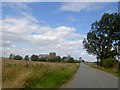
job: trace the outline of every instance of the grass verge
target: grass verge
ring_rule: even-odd
[[[106,68],[99,66],[94,63],[88,63],[86,62],[84,63],[94,68],[107,72],[113,74],[115,76],[116,76],[120,77],[120,72],[117,67],[111,68]]]
[[[3,68],[2,73],[3,78],[2,76],[3,81],[2,79],[3,85],[2,83],[3,88],[58,88],[63,84],[69,80],[77,70],[78,69],[80,64],[78,63],[57,63],[41,62],[32,62],[24,61],[8,60],[4,60],[3,63],[2,70]]]
[[[78,68],[74,67],[70,69],[66,69],[56,70],[50,71],[39,81],[37,81],[29,85],[30,87],[35,88],[56,88],[62,86],[60,85],[66,82],[66,81],[70,79],[73,74],[74,74],[77,69]]]

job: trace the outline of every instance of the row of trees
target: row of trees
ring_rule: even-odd
[[[23,59],[23,57],[19,55],[16,55],[11,53],[9,57],[9,59],[12,59],[19,60]]]
[[[30,61],[28,60],[34,61],[38,61],[51,62],[67,62],[72,63],[76,62],[77,63],[81,61],[79,61],[74,59],[73,57],[69,56],[65,57],[67,56],[63,56],[62,59],[60,56],[54,57],[56,58],[51,58],[45,57],[39,58],[39,56],[34,54],[30,57],[28,56],[30,55],[25,55],[24,59],[22,56],[13,54],[11,53],[9,57],[9,59],[19,60],[23,60],[21,59],[25,60]]]
[[[104,66],[110,63],[114,63],[116,59],[115,59],[117,56],[119,60],[120,56],[120,14],[116,13],[111,14],[107,13],[105,13],[99,21],[95,21],[91,26],[91,30],[87,33],[87,38],[83,40],[83,44],[84,48],[88,53],[93,55],[96,56],[97,60],[97,65],[99,62],[101,66]],[[111,58],[113,59],[110,59]]]

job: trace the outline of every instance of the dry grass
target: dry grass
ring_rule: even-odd
[[[59,86],[71,77],[72,74],[78,69],[79,65],[77,62],[77,64],[73,63],[57,63],[43,62],[27,61],[8,60],[6,59],[7,60],[2,60],[2,80],[3,78],[2,83],[3,83],[2,86],[4,88],[16,88],[33,87],[38,87],[36,88],[43,87],[54,87]],[[61,79],[60,83],[59,84],[57,79]],[[51,81],[51,80],[54,80],[55,81],[53,85]],[[47,78],[47,80],[46,80],[43,78]],[[55,75],[55,78],[53,78],[54,76]],[[56,75],[57,75],[59,76],[56,77]],[[59,75],[60,73],[61,75],[61,76]],[[50,82],[51,84],[48,83]],[[48,81],[49,79],[50,81]],[[69,73],[66,73],[67,72]]]

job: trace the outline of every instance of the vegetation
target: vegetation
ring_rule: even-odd
[[[49,60],[45,58],[44,58],[39,58],[39,61],[44,61],[45,62]]]
[[[57,62],[61,62],[61,57],[59,56],[57,56],[56,60],[57,58]]]
[[[2,69],[3,68],[2,72],[3,80],[2,78],[3,82],[3,88],[29,88],[27,89],[32,88],[57,88],[61,86],[61,85],[69,80],[79,67],[80,64],[78,63],[60,63],[44,62],[30,61],[8,60],[3,60],[3,65]]]
[[[83,45],[84,47],[89,54],[92,54],[96,56],[97,60],[100,60],[101,61],[108,58],[113,58],[118,55],[120,54],[117,51],[118,48],[116,47],[120,46],[120,14],[115,13],[111,14],[105,13],[99,21],[96,21],[92,24],[91,29],[87,34],[87,38],[85,40],[84,38]]]
[[[38,56],[33,54],[31,57],[31,60],[34,61],[39,61],[39,57]]]
[[[15,55],[11,53],[9,57],[9,59],[14,59]]]
[[[109,58],[105,59],[100,63],[101,65],[102,66],[106,68],[118,67],[118,60],[117,60],[114,58]]]
[[[29,56],[27,54],[24,59],[25,60],[29,61]]]
[[[12,52],[9,57],[9,59],[12,59]]]
[[[46,56],[48,57],[38,57],[40,56],[33,54],[30,58],[29,55],[25,55],[25,56],[26,57],[22,58],[22,56],[13,54],[11,53],[9,57],[9,59],[20,60],[21,60],[21,59],[29,61],[29,60],[34,61],[38,61],[51,62],[62,62],[75,63],[80,63],[80,61],[76,60],[72,57],[70,55],[66,57],[67,56],[63,56],[62,59],[60,56],[52,57]]]
[[[119,76],[120,78],[120,67],[118,69],[118,66],[120,65],[120,62],[118,62],[119,64],[119,65],[117,63],[114,67],[110,68],[103,67],[99,66],[94,63],[85,62],[85,64],[86,64],[94,68],[107,72],[112,74],[116,76]]]
[[[112,73],[116,75],[119,75],[120,73],[120,62],[115,58],[118,57],[119,59],[120,53],[119,49],[120,43],[120,14],[114,13],[113,14],[105,13],[99,21],[95,21],[91,26],[91,30],[87,33],[87,38],[83,40],[83,44],[84,48],[88,53],[93,55],[96,56],[97,60],[98,61],[93,64],[87,64],[91,66],[99,69],[102,70]],[[96,66],[99,65],[101,66]],[[95,65],[96,64],[98,65]]]
[[[92,24],[91,29],[87,34],[87,39],[84,39],[83,42],[84,50],[85,48],[88,53],[93,55],[96,56],[97,60],[96,64],[101,66],[97,66],[93,64],[90,64],[90,66],[112,73],[116,75],[119,75],[120,73],[120,61],[119,63],[117,59],[116,61],[116,56],[119,57],[120,53],[118,49],[119,49],[120,43],[120,39],[119,41],[120,35],[120,14],[115,13],[111,14],[105,13],[99,21],[96,21]]]
[[[57,62],[58,61],[57,58],[49,58],[48,61],[53,62]]]
[[[15,55],[14,58],[14,60],[22,60],[22,56],[18,55]]]
[[[83,59],[82,62],[85,62]]]
[[[70,57],[68,61],[70,63],[74,63],[74,58]]]
[[[64,61],[68,58],[65,56],[63,56],[62,59]]]

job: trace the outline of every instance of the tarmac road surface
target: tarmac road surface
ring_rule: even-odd
[[[62,88],[118,88],[118,77],[116,77],[113,75],[103,71],[96,69],[82,63],[81,64],[79,69],[70,81],[71,82],[69,82],[61,87]]]

